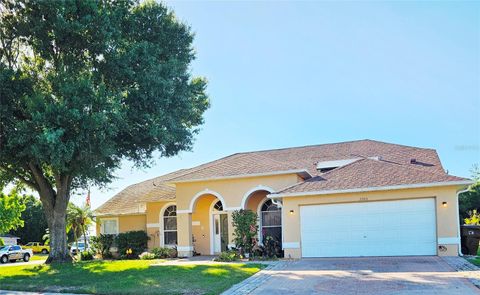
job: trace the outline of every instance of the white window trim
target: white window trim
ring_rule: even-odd
[[[107,218],[100,218],[100,230],[101,234],[105,234],[104,225],[104,221],[112,220],[116,221],[116,232],[115,234],[119,235],[119,218],[117,217],[111,217]]]
[[[159,217],[160,233],[160,247],[175,247],[178,245],[165,244],[164,242],[165,232],[172,232],[174,231],[170,230],[165,231],[164,226],[164,214],[166,209],[171,206],[177,206],[176,202],[169,202],[164,205],[160,211]],[[178,206],[177,209],[177,231],[176,229],[177,235],[177,244],[178,242]]]
[[[267,197],[261,201],[257,209],[257,215],[259,220],[258,223],[259,227],[258,232],[258,240],[259,238],[258,244],[263,245],[262,225],[262,210],[261,210],[264,204],[269,200],[271,200]],[[283,231],[284,227],[283,220],[283,207],[273,204],[280,208],[281,222],[282,223],[278,226],[264,226],[267,227],[279,227],[281,228],[282,240],[282,244],[283,246],[283,241],[284,235]]]

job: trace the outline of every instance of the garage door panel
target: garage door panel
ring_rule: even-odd
[[[436,235],[435,202],[433,198],[425,199],[356,203],[303,206],[300,211],[301,223],[301,234],[302,256],[308,257],[374,256],[427,255],[436,255]]]

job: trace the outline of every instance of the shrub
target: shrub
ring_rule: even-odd
[[[93,250],[103,258],[110,258],[112,257],[112,253],[110,251],[115,239],[115,235],[107,234],[101,234],[98,236],[91,237],[91,245]]]
[[[229,251],[225,251],[220,253],[220,254],[217,258],[213,259],[216,261],[227,262],[231,262],[240,260],[242,257],[237,251],[233,251],[231,250]]]
[[[80,254],[80,260],[83,261],[93,260],[94,258],[94,256],[92,252],[90,251],[82,251]]]
[[[153,253],[157,259],[168,258],[173,258],[177,257],[177,252],[175,248],[160,247],[156,247],[151,250],[151,253]]]
[[[147,245],[149,238],[145,231],[131,231],[127,232],[118,234],[115,240],[121,257],[124,258],[135,258],[147,249]]]
[[[257,214],[250,210],[245,210],[237,210],[232,213],[232,223],[234,227],[234,241],[236,246],[240,251],[240,253],[246,253],[250,254],[253,248],[257,243],[257,236],[258,228],[257,221],[258,217]]]
[[[253,249],[253,259],[268,260],[275,260],[279,258],[277,257],[283,257],[283,251],[278,240],[270,236],[266,236],[263,241],[263,245],[256,245]]]
[[[4,245],[4,241],[1,237],[0,240],[0,246],[4,246],[5,244]]]
[[[139,255],[139,258],[142,260],[151,260],[156,258],[155,255],[155,254],[147,252],[143,252],[143,253]]]

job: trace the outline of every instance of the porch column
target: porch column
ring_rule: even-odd
[[[177,234],[178,244],[177,249],[178,253],[178,257],[193,257],[192,229],[192,213],[179,213],[177,210]]]

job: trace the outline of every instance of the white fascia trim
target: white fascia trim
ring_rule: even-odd
[[[203,181],[222,180],[226,179],[247,178],[257,177],[264,176],[283,175],[286,174],[299,174],[304,177],[302,178],[310,178],[313,176],[305,169],[292,169],[294,170],[277,171],[261,173],[248,174],[244,174],[218,177],[204,178],[184,180],[175,181],[175,180],[169,181],[169,183],[174,183],[172,184],[181,183],[198,182]]]
[[[440,238],[439,236],[438,240],[438,244],[453,244],[458,245],[460,241],[460,238],[458,237],[446,237]]]
[[[298,242],[284,242],[282,245],[283,249],[299,249],[300,247],[300,243]]]
[[[381,191],[388,190],[393,190],[406,189],[417,188],[436,187],[443,186],[464,185],[468,185],[473,184],[473,181],[470,180],[466,181],[455,181],[445,182],[427,183],[413,184],[403,185],[389,186],[375,187],[359,188],[339,190],[328,190],[320,191],[304,192],[288,193],[270,194],[266,196],[269,198],[277,198],[288,197],[305,196],[322,195],[347,193],[360,192]]]

